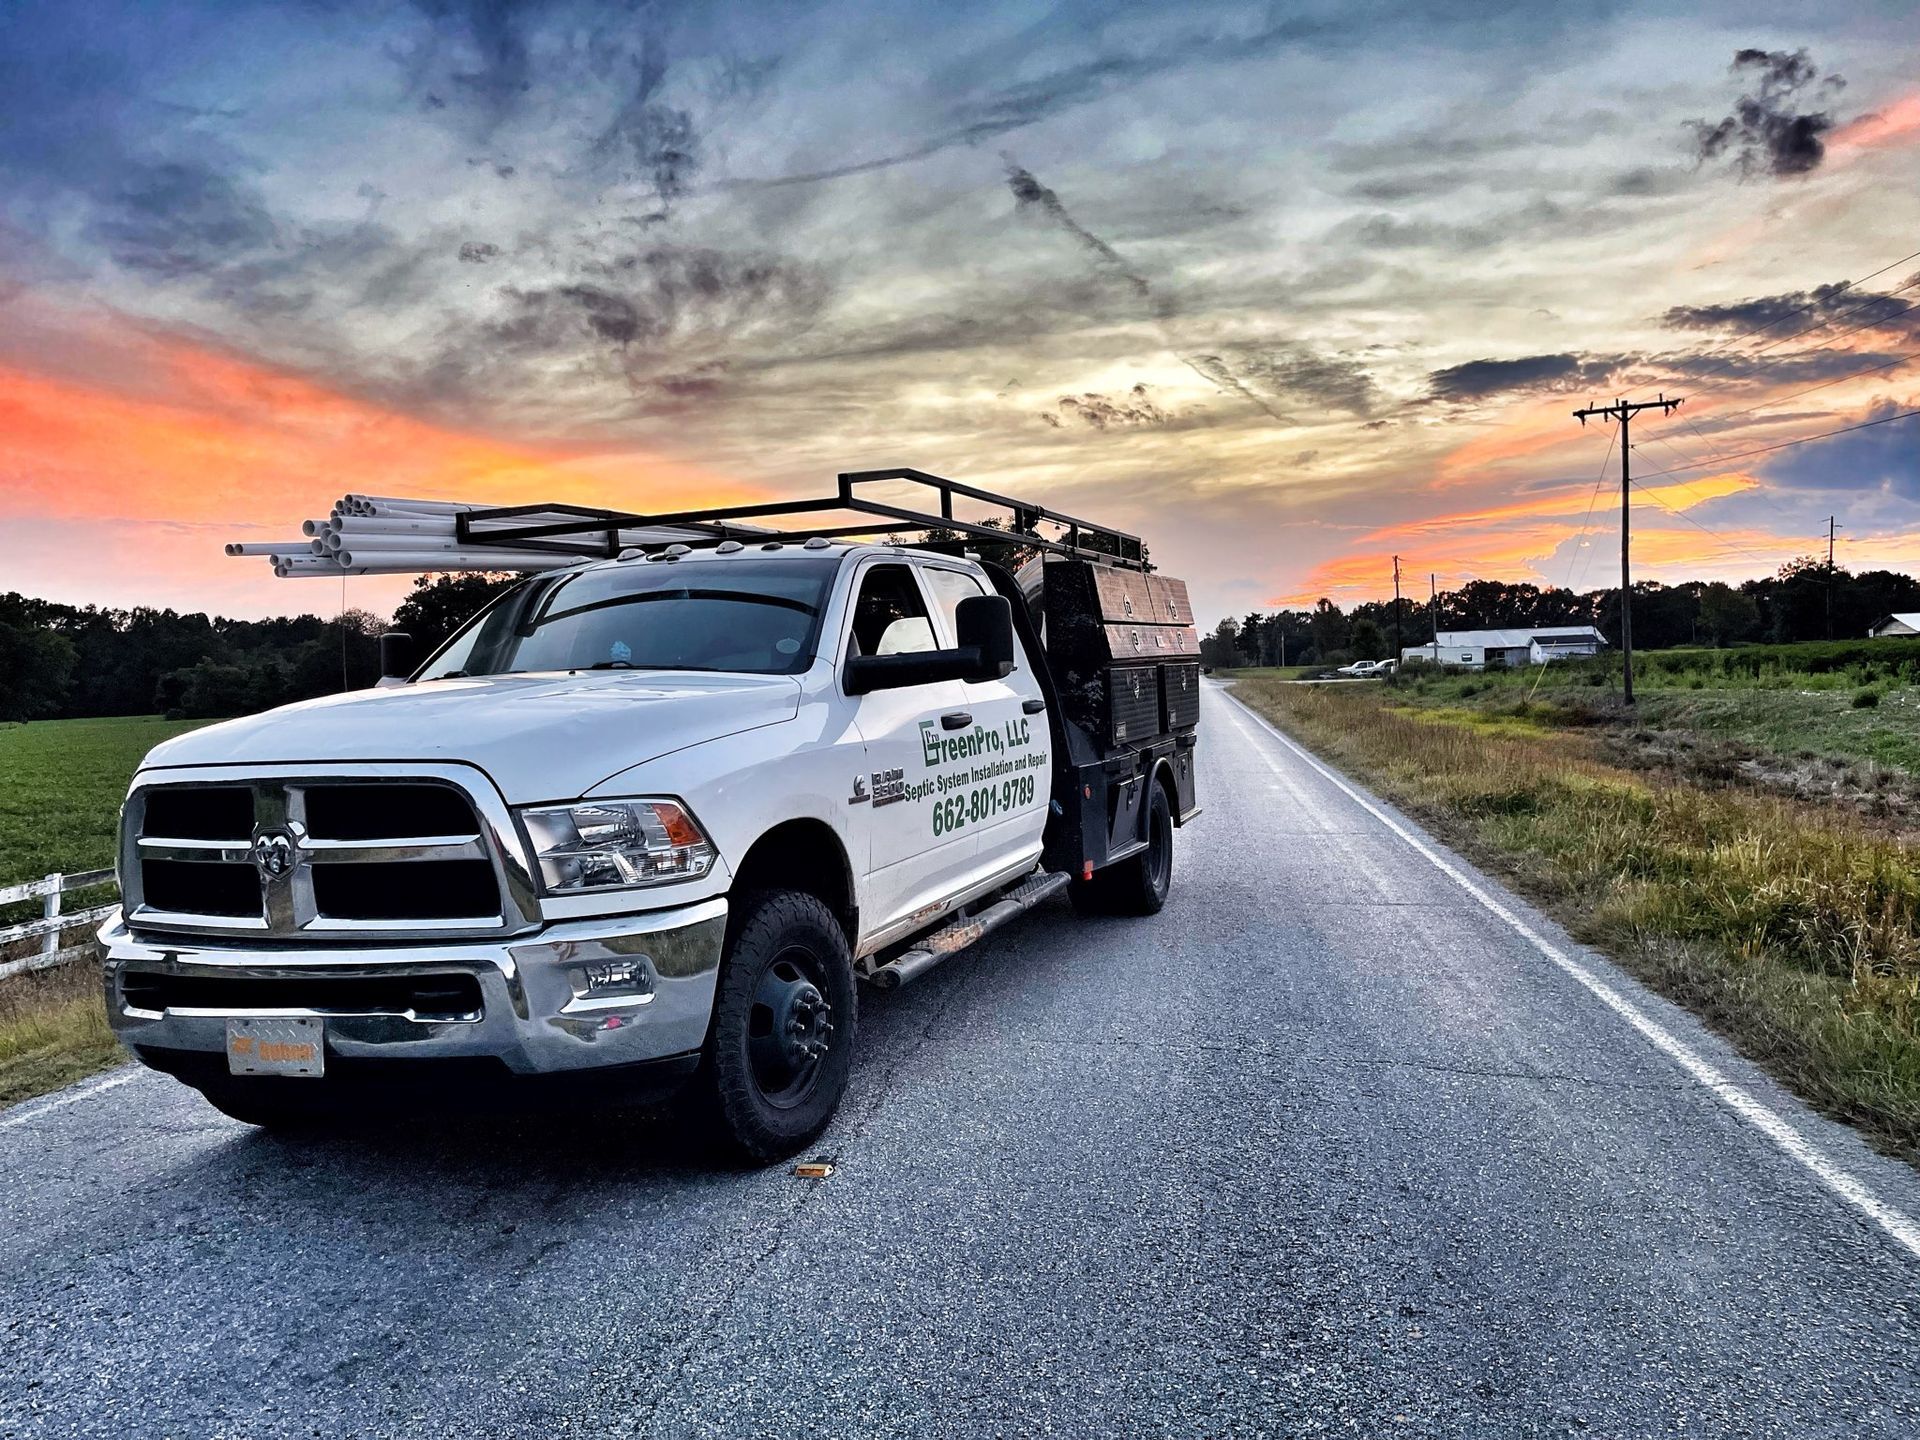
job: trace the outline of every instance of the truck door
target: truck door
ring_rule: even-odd
[[[942,768],[950,787],[944,801],[975,836],[977,870],[988,875],[1038,858],[1050,797],[1050,731],[1039,681],[1022,646],[1017,648],[1016,668],[1003,679],[962,684],[963,711],[970,719],[962,733],[972,742],[971,751]],[[956,611],[962,599],[988,593],[984,582],[971,571],[927,561],[921,571],[933,601],[943,646],[956,645]]]
[[[967,709],[966,687],[957,680],[877,691],[853,698],[855,727],[865,747],[869,844],[867,905],[873,910],[871,929],[878,929],[943,899],[960,887],[973,867],[973,827],[944,824],[952,812],[940,811],[931,737],[952,734]],[[943,646],[913,566],[900,561],[869,561],[857,576],[841,655],[896,654],[933,650]]]

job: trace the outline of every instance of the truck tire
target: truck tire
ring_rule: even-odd
[[[1154,783],[1149,797],[1147,821],[1147,848],[1129,858],[1094,873],[1089,879],[1072,881],[1068,894],[1078,914],[1144,916],[1160,912],[1170,891],[1173,841],[1172,812],[1163,786]]]
[[[731,1149],[750,1161],[766,1165],[799,1151],[823,1133],[848,1085],[855,1028],[855,984],[847,935],[826,905],[810,894],[775,890],[741,898],[718,978],[715,1005],[701,1072],[702,1099]]]

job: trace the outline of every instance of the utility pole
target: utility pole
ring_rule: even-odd
[[[1432,633],[1433,662],[1437,665],[1439,661],[1437,591],[1437,574],[1430,571],[1430,618]]]
[[[1633,706],[1630,548],[1630,420],[1643,410],[1656,409],[1668,414],[1682,403],[1681,398],[1667,399],[1663,394],[1653,402],[1626,402],[1618,399],[1610,406],[1590,406],[1573,412],[1583,427],[1590,416],[1615,419],[1620,423],[1621,477],[1621,584],[1620,589],[1621,635],[1623,659],[1623,700],[1626,705]]]
[[[1393,557],[1394,580],[1393,659],[1396,666],[1401,662],[1402,654],[1401,612],[1402,608],[1401,595],[1400,558],[1396,553]]]
[[[1835,545],[1836,517],[1829,515],[1828,550],[1825,577],[1825,638],[1830,641],[1833,637],[1832,614],[1832,596],[1835,565]]]

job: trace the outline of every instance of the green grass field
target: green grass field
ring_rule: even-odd
[[[161,741],[206,722],[166,721],[155,716],[0,724],[0,885],[112,865],[119,805],[132,774],[148,750]],[[108,1030],[94,967],[82,964],[0,982],[0,1105],[12,1104],[116,1063],[123,1055]],[[39,902],[0,908],[0,925],[38,916]],[[106,902],[113,895],[111,887],[67,896],[69,909]]]
[[[98,868],[112,864],[118,808],[133,772],[148,750],[162,741],[206,722],[168,721],[155,716],[53,721],[0,725],[0,886],[46,874]]]
[[[1386,701],[1449,723],[1516,729],[1585,731],[1602,739],[1610,758],[1632,769],[1673,774],[1706,787],[1734,784],[1828,805],[1909,830],[1920,830],[1920,682],[1911,662],[1817,670],[1794,669],[1780,661],[1805,647],[1755,647],[1737,652],[1659,652],[1636,675],[1637,706],[1624,706],[1617,656],[1597,664],[1508,669],[1479,673],[1408,667],[1387,690]]]

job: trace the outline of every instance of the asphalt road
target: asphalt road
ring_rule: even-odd
[[[1452,873],[1211,689],[1204,700],[1202,820],[1180,834],[1174,900],[1155,920],[1078,923],[1064,904],[1028,918],[902,992],[863,995],[860,1055],[848,1104],[821,1151],[838,1164],[830,1179],[713,1171],[673,1128],[628,1124],[476,1124],[371,1140],[283,1143],[224,1120],[170,1080],[131,1070],[0,1117],[0,1435],[803,1435],[1910,1436],[1920,1432],[1920,1257],[1903,1218],[1920,1212],[1920,1180],[1782,1096],[1720,1045],[1455,859]]]

